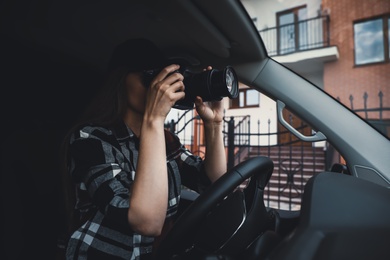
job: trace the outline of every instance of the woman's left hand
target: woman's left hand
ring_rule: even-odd
[[[221,101],[203,102],[202,98],[199,96],[197,96],[194,103],[195,103],[196,110],[199,115],[205,124],[205,125],[210,124],[221,124],[223,120],[223,103],[221,99]],[[212,70],[212,66],[208,66],[205,70]]]
[[[195,102],[196,110],[199,115],[203,121],[205,125],[210,124],[221,124],[223,120],[223,102],[221,101],[203,102],[203,101],[201,97],[197,96],[195,100]]]

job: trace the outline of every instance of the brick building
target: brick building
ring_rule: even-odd
[[[348,107],[357,110],[366,107],[370,109],[382,107],[385,108],[390,108],[390,61],[389,56],[390,4],[390,0],[322,0],[322,12],[329,14],[330,20],[330,46],[337,46],[339,54],[339,60],[324,63],[324,89],[339,100]],[[380,113],[377,111],[368,113],[368,119],[379,119]],[[374,54],[370,56],[379,56],[376,60],[371,60],[363,54],[359,53],[360,48],[365,53]],[[386,120],[390,120],[390,111],[382,110],[382,119]],[[362,116],[365,116],[363,111],[358,113]],[[369,42],[360,44],[359,41],[366,41]],[[369,28],[375,30],[373,33]]]

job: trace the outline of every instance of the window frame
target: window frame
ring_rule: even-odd
[[[390,13],[386,13],[388,14],[384,14],[367,18],[357,20],[353,21],[353,41],[354,49],[353,47],[354,61],[354,66],[357,67],[389,63],[390,61],[390,54],[389,50],[390,40],[389,30],[390,26]],[[379,18],[382,22],[382,28],[383,42],[384,60],[380,61],[376,61],[363,63],[357,63],[356,46],[356,42],[355,25],[364,23],[376,20],[378,20]]]
[[[302,10],[306,9],[307,12],[307,5],[305,4],[303,5],[298,6],[285,10],[276,13],[276,24],[278,29],[277,36],[277,51],[278,55],[280,55],[292,53],[300,50],[301,46],[299,41],[300,37],[300,30],[301,28],[299,27],[300,23],[299,16],[299,11]],[[290,23],[294,25],[294,50],[289,51],[288,52],[289,48],[286,50],[281,46],[282,42],[282,26],[287,26],[285,25],[281,25],[280,22],[280,17],[287,14],[292,14],[294,18],[294,23]]]
[[[252,108],[256,108],[260,107],[260,94],[255,89],[249,88],[240,88],[238,97],[235,99],[231,99],[230,102],[230,109],[239,109]],[[256,91],[258,95],[258,101],[256,105],[247,105],[247,92],[250,91]],[[243,106],[240,106],[240,94],[243,93],[244,93],[244,102]]]

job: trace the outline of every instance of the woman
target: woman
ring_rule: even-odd
[[[161,235],[166,219],[170,219],[177,211],[180,195],[181,184],[199,192],[226,172],[226,161],[222,135],[223,106],[221,101],[205,103],[198,96],[195,101],[195,107],[204,124],[206,143],[205,160],[191,154],[180,142],[176,136],[164,129],[164,123],[167,115],[174,104],[185,97],[183,75],[176,73],[180,66],[176,64],[168,64],[160,50],[152,42],[142,39],[130,40],[119,46],[114,52],[109,66],[110,76],[105,87],[87,110],[82,121],[73,128],[66,142],[67,168],[76,188],[76,203],[75,212],[79,217],[81,226],[76,226],[77,230],[72,234],[67,246],[67,259],[146,259],[151,257],[154,239]],[[163,68],[148,86],[144,86],[142,70]]]

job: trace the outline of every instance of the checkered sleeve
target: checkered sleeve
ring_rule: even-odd
[[[78,184],[80,189],[86,191],[93,202],[104,215],[108,218],[114,219],[125,225],[128,225],[127,218],[127,213],[129,206],[129,193],[132,182],[131,173],[129,169],[125,169],[124,157],[117,144],[115,138],[110,131],[103,128],[95,128],[85,127],[77,133],[71,141],[70,150],[72,157],[72,164],[71,172],[74,182]]]

